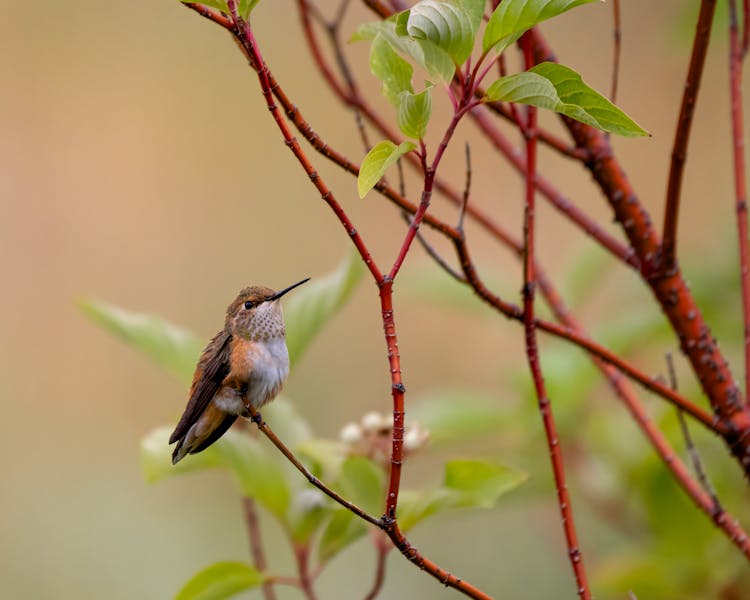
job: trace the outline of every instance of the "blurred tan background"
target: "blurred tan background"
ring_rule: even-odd
[[[2,420],[0,494],[0,595],[4,598],[169,598],[196,569],[220,559],[246,560],[247,550],[239,503],[225,474],[207,473],[146,486],[138,469],[138,440],[154,426],[173,422],[185,404],[186,388],[81,316],[73,302],[88,296],[159,314],[208,338],[221,326],[224,308],[239,288],[253,282],[278,288],[306,276],[320,276],[339,262],[348,238],[293,161],[262,104],[254,76],[227,35],[173,0],[113,2],[43,0],[31,3],[3,1],[0,20],[0,248],[3,266],[0,300],[0,396]],[[440,563],[491,590],[507,589],[515,598],[573,598],[573,585],[565,564],[552,493],[547,502],[525,508],[512,503],[488,515],[461,515],[414,532],[415,542]],[[673,21],[684,2],[632,0],[623,3],[623,58],[618,103],[654,136],[646,140],[615,140],[616,148],[644,201],[659,223],[675,114],[689,52]],[[406,280],[434,267],[417,247],[405,266],[397,307],[407,388],[416,395],[436,387],[470,385],[504,397],[503,373],[524,367],[519,328],[503,321],[488,322],[430,303]],[[286,390],[320,435],[330,436],[369,409],[389,410],[389,389],[375,290],[365,281],[343,313],[326,329],[293,373]],[[725,43],[722,37],[711,51],[692,145],[685,188],[683,248],[709,258],[732,232]],[[303,42],[293,2],[265,0],[254,14],[265,59],[319,134],[357,161],[363,154],[352,131],[352,119],[320,84]],[[561,61],[579,70],[593,87],[608,91],[611,54],[611,6],[594,4],[578,10],[544,27]],[[382,263],[393,259],[404,226],[397,214],[378,196],[357,200],[355,182],[312,156]],[[474,199],[520,234],[519,179],[476,146]],[[593,246],[545,207],[540,216],[541,260],[562,273]],[[369,549],[361,543],[352,555],[339,558],[321,580],[320,597],[358,597],[371,580]],[[609,220],[608,212],[582,170],[544,152],[540,169],[590,214]],[[397,598],[396,588],[424,598],[453,597],[394,554],[391,558],[386,598]],[[478,263],[493,265],[503,290],[515,294],[520,285],[514,260],[473,229]],[[444,173],[462,176],[462,144],[472,130],[467,122],[459,132]],[[289,562],[282,543],[272,543],[271,559],[281,572]],[[464,535],[474,557],[467,564],[466,549],[440,543]],[[358,5],[348,21],[347,37],[364,13]],[[379,87],[364,71],[362,84],[374,97]],[[452,208],[436,199],[435,211],[452,220]],[[353,51],[363,65],[367,48]],[[461,339],[458,349],[442,341]],[[547,481],[550,471],[531,474]]]

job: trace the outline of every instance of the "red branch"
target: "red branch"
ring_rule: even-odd
[[[688,73],[684,89],[672,153],[666,200],[660,269],[665,273],[669,273],[676,268],[676,254],[677,232],[681,188],[692,122],[710,37],[711,29],[717,0],[702,0]]]
[[[742,93],[742,50],[739,39],[736,2],[729,0],[730,24],[730,48],[729,59],[731,107],[735,190],[735,202],[737,222],[743,321],[745,364],[745,392],[746,404],[750,398],[750,251],[748,247],[748,215],[743,126]]]
[[[679,339],[681,348],[689,360],[716,415],[715,422],[717,431],[724,431],[722,435],[747,475],[750,475],[750,409],[744,405],[728,364],[678,268],[666,273],[659,266],[660,240],[652,225],[651,219],[613,153],[607,139],[601,132],[576,121],[562,117],[563,122],[579,146],[587,148],[593,158],[587,166],[614,212],[615,218],[622,226],[639,260],[642,277],[649,286]],[[536,63],[556,58],[538,30],[534,29],[532,33]]]
[[[528,121],[526,127],[526,186],[524,218],[523,305],[523,321],[525,336],[527,358],[532,376],[547,440],[563,526],[568,549],[568,554],[575,576],[580,598],[587,600],[591,598],[581,552],[579,546],[570,496],[567,487],[563,459],[552,407],[543,378],[538,350],[534,312],[536,278],[534,270],[535,258],[535,188],[536,166],[536,107],[527,107]],[[528,39],[525,35],[519,43],[523,49],[527,69],[531,67],[532,58]]]

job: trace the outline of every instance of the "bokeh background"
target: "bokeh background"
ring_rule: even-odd
[[[220,559],[246,560],[248,554],[238,497],[225,473],[202,473],[148,486],[138,465],[138,441],[156,425],[174,422],[185,404],[187,388],[81,316],[76,299],[94,298],[161,315],[208,338],[221,326],[226,303],[248,282],[281,287],[306,276],[317,277],[335,267],[348,247],[347,237],[289,155],[263,105],[254,76],[228,36],[173,0],[114,2],[40,0],[34,3],[2,2],[0,26],[0,247],[3,269],[0,303],[0,400],[2,407],[0,510],[0,595],[5,598],[168,598],[198,569]],[[477,443],[480,450],[519,468],[533,464],[532,493],[511,495],[493,512],[458,514],[415,529],[413,540],[435,560],[485,588],[516,598],[573,598],[575,589],[567,567],[543,441],[532,417],[509,450],[499,440]],[[477,390],[511,407],[530,399],[519,327],[493,316],[448,285],[419,247],[409,257],[397,289],[398,322],[407,386],[415,398],[439,389]],[[652,134],[650,139],[614,141],[628,173],[657,222],[662,208],[673,128],[689,51],[685,30],[692,15],[679,0],[623,2],[623,54],[618,103]],[[367,280],[296,367],[286,391],[318,435],[330,437],[368,410],[389,411],[389,388],[376,291]],[[719,31],[709,56],[684,187],[681,248],[687,273],[719,264],[733,273],[732,198],[725,33]],[[305,46],[293,2],[265,0],[255,12],[259,41],[274,73],[322,137],[358,161],[362,155],[351,117],[320,83]],[[551,210],[540,209],[540,258],[580,307],[582,320],[594,328],[646,300],[635,277],[618,267],[602,271],[603,254]],[[612,7],[595,3],[543,26],[561,61],[579,70],[588,83],[605,92],[610,86]],[[399,215],[378,196],[358,200],[354,182],[313,157],[380,261],[391,261],[404,230]],[[521,202],[519,179],[478,142],[474,149],[475,188],[472,199],[520,234]],[[319,583],[321,598],[358,598],[371,581],[370,547],[364,541],[329,567]],[[585,210],[609,223],[609,212],[581,168],[544,152],[539,168]],[[476,257],[498,289],[516,300],[520,281],[514,259],[470,226]],[[585,550],[594,568],[628,535],[585,504],[579,506]],[[394,553],[384,597],[454,598]],[[741,335],[732,286],[712,296],[717,315],[728,315],[731,340],[722,340],[732,353]],[[291,570],[291,561],[279,533],[265,521],[274,570]],[[462,182],[462,141],[473,136],[468,122],[459,132],[444,172]],[[407,472],[407,483],[439,479],[436,463],[424,458]],[[352,49],[366,91],[377,97],[378,86],[366,71],[367,47]],[[346,22],[345,37],[368,15],[356,5]],[[436,199],[435,211],[452,220],[453,208]],[[676,349],[668,337],[649,356]],[[459,446],[444,451],[448,456],[476,450]],[[611,303],[622,297],[636,302],[613,309]],[[576,287],[585,278],[595,292]],[[624,415],[603,391],[610,409]],[[643,307],[658,320],[658,308]]]

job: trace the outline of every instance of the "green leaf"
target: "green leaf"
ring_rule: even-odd
[[[321,565],[326,563],[342,550],[366,534],[367,527],[364,521],[345,508],[340,508],[334,512],[322,533],[318,548],[318,560]]]
[[[384,475],[382,470],[370,460],[361,456],[353,456],[346,459],[342,466],[338,486],[342,491],[342,495],[347,498],[364,510],[372,514],[381,511],[384,500]]]
[[[493,507],[502,495],[517,487],[527,479],[527,475],[504,466],[486,461],[476,460],[453,460],[446,464],[444,487],[458,493],[453,507],[476,507],[489,508]]]
[[[483,51],[494,49],[499,53],[520,38],[524,32],[541,22],[556,16],[578,6],[592,2],[597,0],[503,0],[492,14],[485,29],[483,40]]]
[[[388,140],[384,140],[372,148],[365,157],[361,165],[357,183],[359,197],[363,198],[377,183],[385,173],[389,167],[396,163],[399,158],[416,147],[414,143],[409,141],[403,142],[397,146],[392,142]]]
[[[233,596],[241,592],[261,585],[266,578],[261,573],[251,566],[238,562],[227,561],[216,563],[204,569],[191,578],[176,595],[175,600],[222,600]]]
[[[455,494],[443,488],[439,488],[427,492],[419,493],[408,491],[402,491],[399,496],[398,521],[400,527],[403,531],[407,531],[426,518],[441,511],[451,507],[455,498]]]
[[[201,344],[193,334],[155,315],[127,310],[107,303],[90,300],[79,301],[79,307],[87,317],[137,349],[143,352],[158,364],[185,381],[190,381],[201,350]]]
[[[335,315],[348,300],[365,272],[365,266],[356,250],[352,249],[334,271],[308,284],[292,297],[284,309],[287,345],[292,364],[297,361],[325,323]]]
[[[623,112],[603,96],[585,84],[579,74],[570,68],[554,63],[547,62],[537,65],[529,71],[502,77],[493,83],[487,91],[485,100],[515,102],[552,110],[601,130],[629,137],[649,135],[643,129]]]
[[[405,491],[400,494],[398,521],[402,529],[407,530],[426,518],[432,515],[449,510],[465,508],[493,508],[501,496],[522,484],[527,479],[527,475],[498,464],[477,460],[454,460],[445,465],[445,480],[443,486],[435,490],[418,493]]]
[[[378,34],[373,41],[370,54],[370,67],[373,74],[383,82],[382,91],[384,95],[393,105],[398,107],[401,93],[406,92],[414,92],[411,83],[413,71],[412,66],[397,54],[381,34]]]
[[[418,95],[407,91],[400,94],[397,119],[399,128],[406,136],[417,139],[423,138],[431,115],[432,105],[430,86]]]
[[[497,432],[503,425],[508,423],[510,417],[507,408],[498,406],[498,402],[474,391],[458,390],[441,390],[429,394],[415,402],[411,413],[413,420],[420,423],[429,433],[431,443],[463,438],[473,438],[484,433]]]
[[[290,501],[290,490],[280,464],[269,457],[254,440],[246,434],[230,430],[219,440],[203,452],[205,453],[213,451],[217,453],[221,461],[231,469],[239,488],[244,495],[253,498],[270,512],[278,517],[281,522],[285,522],[286,516]]]
[[[457,65],[463,64],[471,53],[478,28],[481,22],[484,0],[421,0],[409,10],[400,14],[397,20],[397,33],[404,32],[413,39],[429,41],[447,53]]]
[[[239,0],[238,7],[238,13],[242,18],[247,19],[254,7],[258,4],[260,0]],[[226,0],[201,0],[200,4],[218,9],[229,14],[229,8]],[[182,2],[192,2],[195,0],[179,0]]]
[[[255,7],[261,0],[240,0],[238,9],[240,14],[243,18],[247,19],[252,11]]]
[[[272,425],[274,431],[279,438],[283,440],[288,447],[293,448],[311,439],[312,433],[309,425],[305,419],[300,415],[293,403],[283,396],[279,396],[274,401],[263,408],[263,418]]]
[[[290,502],[290,491],[280,463],[272,459],[263,448],[245,433],[231,430],[207,449],[195,455],[191,455],[176,465],[171,466],[171,449],[168,443],[171,427],[159,427],[141,440],[141,465],[144,476],[150,484],[170,476],[211,468],[226,468],[230,469],[242,494],[254,498],[283,522]]]
[[[337,479],[346,454],[346,450],[342,443],[336,441],[324,439],[312,439],[296,447],[296,451],[299,458],[304,459],[307,464],[310,471],[317,477],[328,480]]]
[[[170,476],[224,466],[216,453],[207,451],[192,456],[187,460],[182,460],[176,465],[172,465],[171,452],[168,441],[172,431],[171,427],[164,426],[157,428],[140,440],[140,459],[141,469],[145,479],[149,483],[155,483]]]
[[[293,541],[298,544],[307,544],[333,509],[332,504],[322,492],[309,486],[298,491],[292,502],[288,518],[289,528]]]
[[[352,37],[351,41],[368,40],[374,40],[377,35],[382,35],[395,51],[406,57],[411,58],[415,63],[428,72],[431,77],[437,78],[446,83],[451,81],[455,72],[455,65],[450,55],[439,47],[427,40],[414,39],[405,35],[398,35],[395,21],[391,19],[361,25]]]

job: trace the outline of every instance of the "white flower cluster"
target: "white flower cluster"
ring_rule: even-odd
[[[391,436],[393,428],[392,417],[374,411],[366,413],[358,423],[348,423],[340,431],[339,438],[348,448],[350,454],[366,456],[378,462],[385,463],[390,462],[391,442]],[[429,432],[422,427],[419,423],[415,422],[407,427],[404,432],[403,445],[405,455],[415,452],[424,446],[429,438]]]

